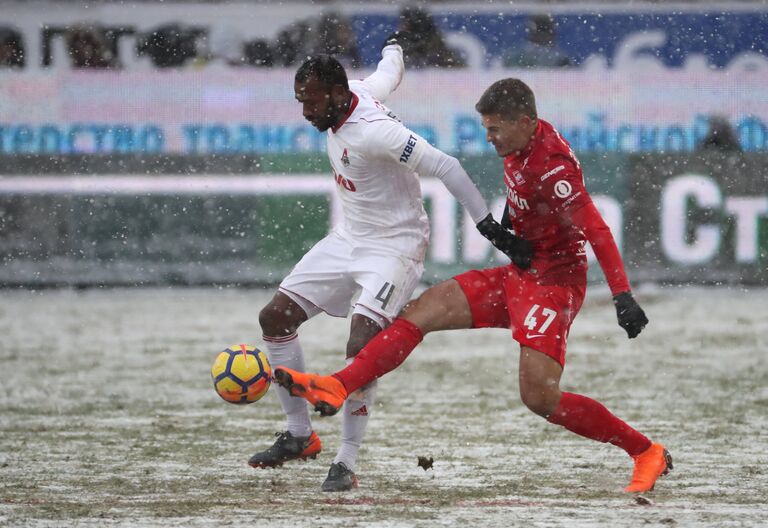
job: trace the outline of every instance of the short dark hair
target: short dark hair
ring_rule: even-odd
[[[340,85],[349,90],[348,80],[345,69],[333,56],[325,54],[319,54],[309,57],[298,69],[295,76],[295,82],[306,82],[311,78],[315,78],[330,87],[336,85]]]
[[[511,119],[516,119],[523,115],[528,115],[532,120],[537,120],[537,114],[534,94],[530,87],[520,80],[513,78],[506,78],[493,83],[483,94],[475,106],[476,111],[483,115],[498,114]]]

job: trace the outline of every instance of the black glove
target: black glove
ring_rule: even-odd
[[[508,256],[513,263],[521,269],[526,269],[530,267],[533,254],[533,245],[529,242],[515,235],[496,222],[490,213],[484,219],[477,224],[477,228],[481,234],[493,244],[498,249]]]
[[[627,333],[628,337],[631,339],[639,335],[649,321],[643,310],[635,300],[630,292],[624,292],[613,297],[613,301],[616,308],[618,323]]]
[[[400,45],[402,48],[411,38],[410,33],[403,31],[395,31],[386,38],[383,47],[390,45]]]

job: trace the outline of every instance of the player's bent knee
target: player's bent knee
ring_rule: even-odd
[[[283,307],[278,306],[275,302],[271,302],[259,312],[259,322],[263,335],[276,337],[288,335],[296,331],[303,321],[302,318]]]
[[[424,301],[423,297],[419,297],[406,305],[404,309],[400,312],[399,317],[406,320],[419,328],[423,336],[435,329],[431,327],[430,322],[431,318],[430,313],[429,303]]]
[[[524,388],[521,386],[520,394],[521,399],[528,409],[536,414],[545,418],[551,414],[556,408],[560,398],[560,391],[553,391],[546,388],[538,387],[528,387]]]
[[[263,335],[270,336],[279,335],[276,331],[277,325],[277,321],[276,321],[274,305],[270,303],[259,312],[259,322]]]

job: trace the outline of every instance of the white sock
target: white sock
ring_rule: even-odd
[[[312,433],[312,427],[310,417],[306,402],[303,398],[294,397],[285,389],[276,383],[272,383],[271,390],[275,391],[287,418],[287,430],[295,437],[307,437]],[[281,338],[263,337],[267,347],[268,357],[272,369],[279,365],[303,372],[305,371],[304,355],[297,334]]]
[[[342,435],[340,448],[333,463],[343,462],[350,470],[355,471],[356,460],[360,446],[364,437],[369,417],[372,412],[375,400],[377,385],[377,379],[351,394],[344,404],[342,411]],[[347,359],[348,365],[353,359]]]

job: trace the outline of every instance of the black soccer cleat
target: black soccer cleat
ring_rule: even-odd
[[[267,449],[254,455],[249,459],[248,464],[255,468],[281,467],[283,463],[291,460],[300,459],[305,460],[309,458],[315,459],[320,452],[322,447],[319,437],[314,431],[307,437],[295,437],[288,431],[276,433],[277,439],[273,445]]]
[[[337,492],[348,491],[359,486],[359,482],[356,476],[343,462],[331,464],[328,475],[321,487],[322,491],[327,492]]]

